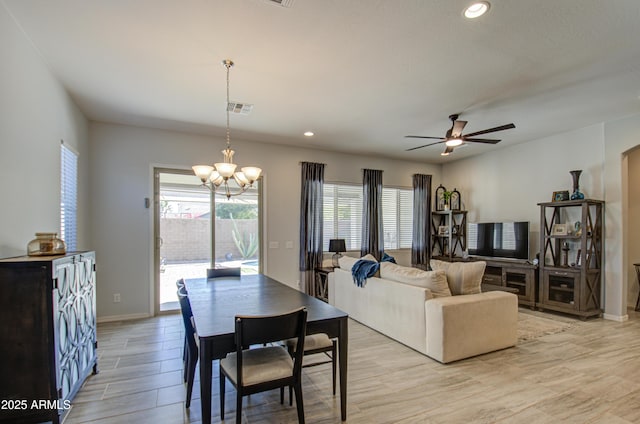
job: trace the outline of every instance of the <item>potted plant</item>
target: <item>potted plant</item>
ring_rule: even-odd
[[[453,192],[451,191],[446,191],[446,189],[443,193],[443,199],[444,205],[443,203],[444,210],[449,210],[450,206],[450,200]]]

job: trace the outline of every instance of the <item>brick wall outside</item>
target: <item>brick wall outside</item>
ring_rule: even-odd
[[[161,249],[161,257],[166,259],[167,263],[186,261],[208,261],[210,253],[209,237],[210,231],[210,220],[204,219],[160,218],[160,231],[163,241]],[[216,251],[219,260],[224,259],[227,253],[231,253],[233,260],[243,259],[232,238],[233,223],[228,219],[215,219],[217,244]],[[236,224],[240,233],[248,239],[248,234],[258,234],[258,220],[235,220]],[[257,258],[257,254],[253,256]]]

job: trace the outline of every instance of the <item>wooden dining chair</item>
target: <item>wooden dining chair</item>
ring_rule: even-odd
[[[184,342],[183,347],[183,368],[186,369],[187,351],[187,335],[185,334]],[[185,283],[184,278],[183,278],[176,280],[176,286],[178,291],[184,288],[185,288]],[[185,371],[184,380],[186,383],[186,373]]]
[[[336,391],[337,354],[337,339],[332,339],[325,333],[318,333],[305,336],[304,352],[304,356],[323,354],[330,359],[320,361],[316,360],[308,363],[303,363],[302,367],[305,368],[331,363],[332,365],[332,384],[333,394],[335,397]],[[296,338],[285,340],[285,345],[290,355],[293,356],[296,350],[297,340]],[[290,385],[289,390],[289,404],[292,405],[292,388]],[[283,401],[283,388],[281,394],[281,404]]]
[[[185,407],[189,409],[191,400],[195,375],[195,371],[199,355],[197,341],[197,337],[192,319],[193,315],[187,294],[186,289],[183,287],[176,292],[179,300],[185,330],[186,346],[186,359],[184,363],[184,380],[187,384],[187,390],[185,403]]]
[[[299,424],[304,424],[304,416],[301,371],[305,339],[307,311],[303,307],[293,311],[278,315],[266,316],[235,316],[235,336],[236,350],[220,360],[220,418],[224,421],[225,384],[227,378],[237,390],[236,424],[240,424],[242,419],[242,398],[248,395],[274,389],[294,386]],[[282,345],[267,345],[291,338],[297,339],[297,348],[292,357]]]
[[[207,278],[230,277],[241,277],[241,267],[235,268],[219,268],[207,269]]]

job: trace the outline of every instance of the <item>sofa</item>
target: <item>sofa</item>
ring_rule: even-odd
[[[515,294],[501,291],[481,292],[481,284],[486,262],[455,262],[431,261],[432,272],[403,266],[388,262],[382,262],[376,275],[366,279],[363,287],[356,286],[350,270],[358,259],[345,256],[339,259],[340,266],[329,274],[329,303],[346,312],[355,320],[401,343],[442,363],[447,363],[514,346],[517,340],[518,298]],[[369,255],[363,259],[376,260]]]

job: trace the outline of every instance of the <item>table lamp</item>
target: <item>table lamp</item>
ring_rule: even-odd
[[[341,252],[345,252],[346,248],[345,239],[330,239],[329,246],[329,251],[335,253],[332,257],[332,263],[334,267],[339,267],[339,258],[342,257]]]

